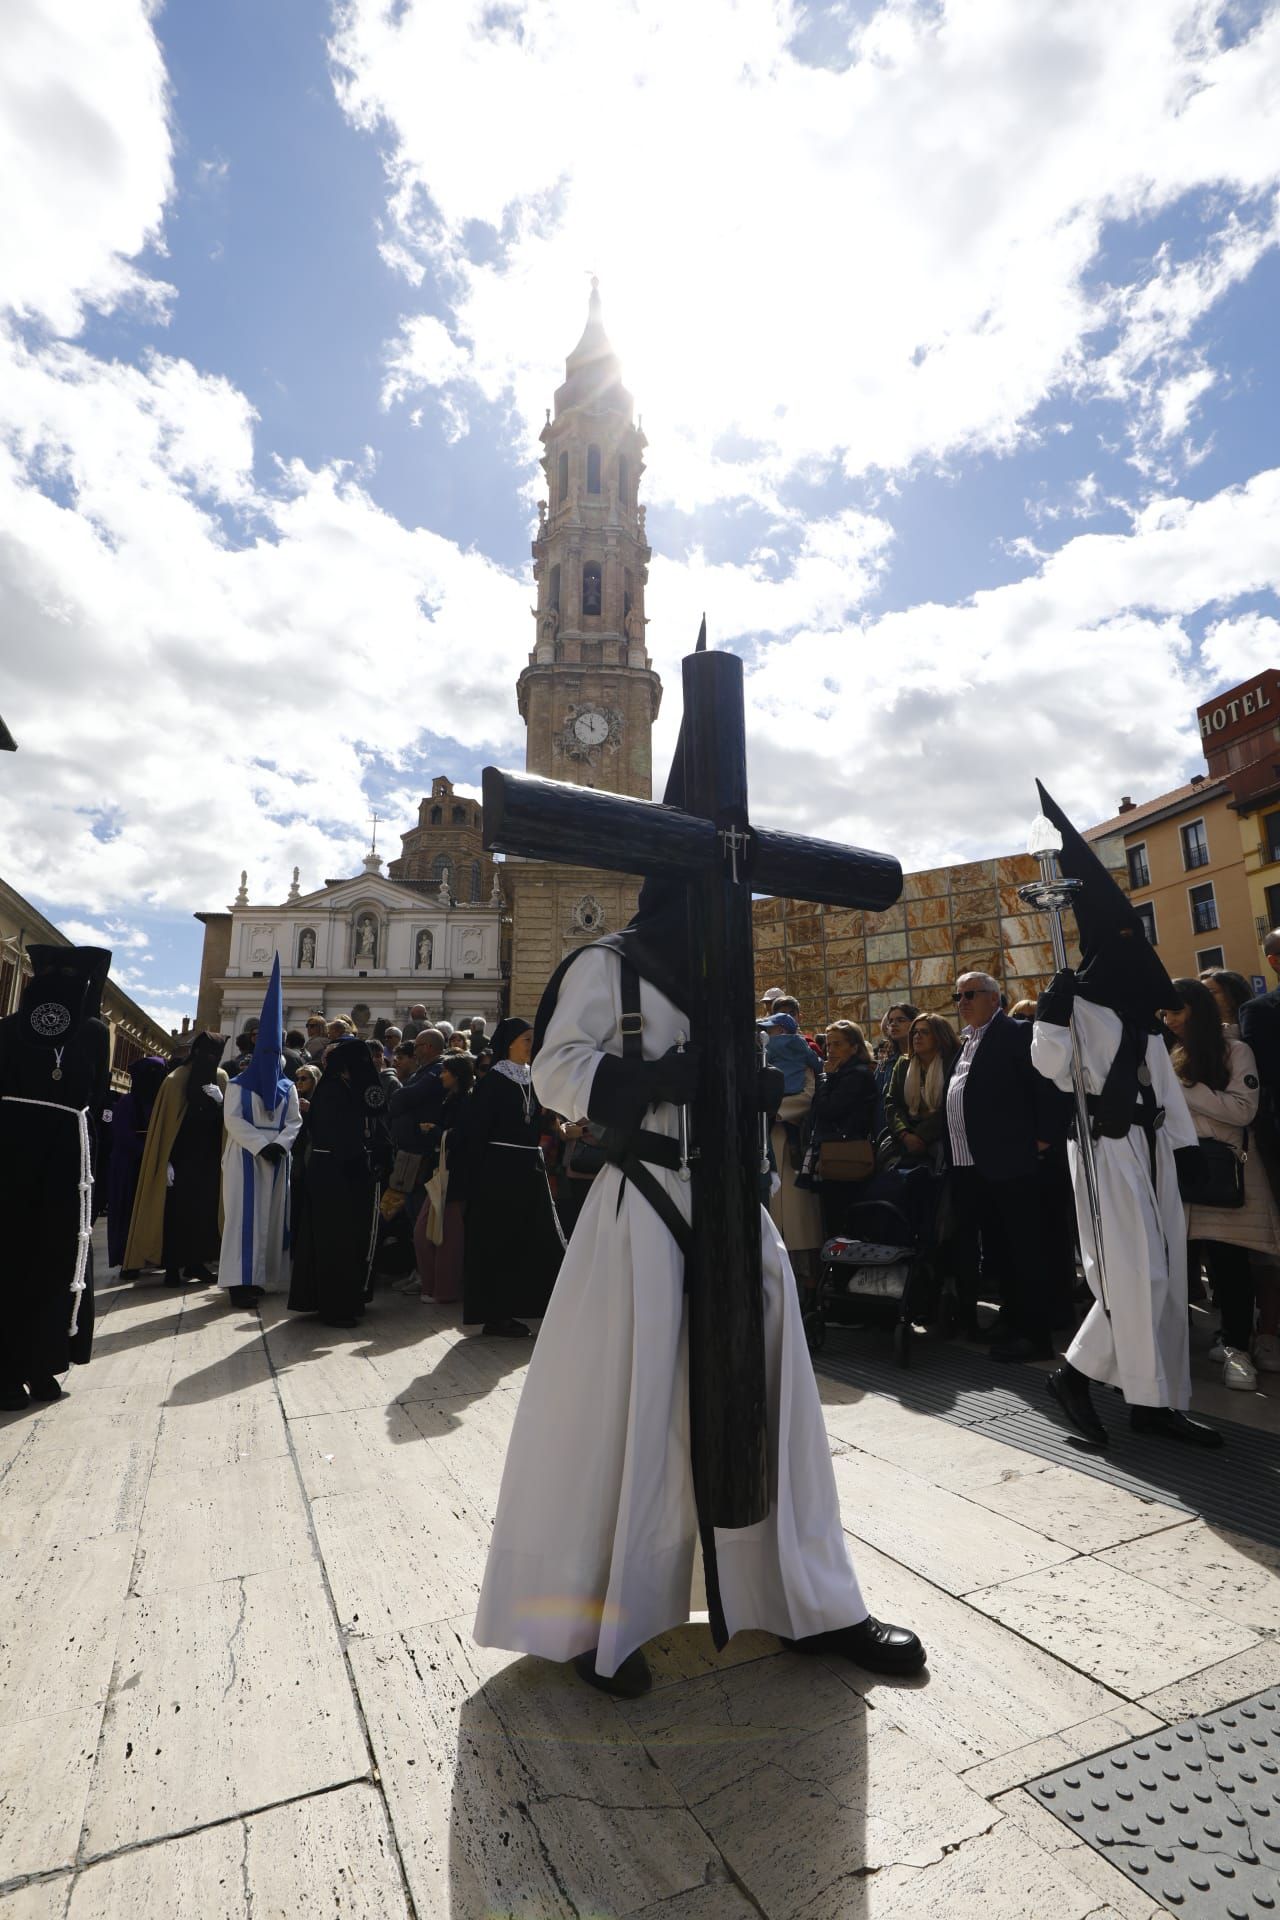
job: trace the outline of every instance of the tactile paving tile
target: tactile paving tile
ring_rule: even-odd
[[[1272,1690],[1064,1768],[1026,1786],[1026,1792],[1170,1913],[1191,1920],[1257,1920],[1280,1912],[1280,1692]]]

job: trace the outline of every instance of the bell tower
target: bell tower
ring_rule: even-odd
[[[526,725],[526,771],[647,800],[652,794],[651,734],[662,686],[647,657],[645,603],[648,561],[644,508],[638,499],[646,441],[602,321],[598,284],[593,278],[586,327],[566,361],[566,373],[541,433],[548,498],[539,503],[539,525],[532,549],[536,594],[534,646],[517,684],[518,707]],[[511,859],[502,871],[513,914],[511,1011],[531,1017],[550,974],[568,950],[626,923],[634,909],[639,883],[625,876]]]

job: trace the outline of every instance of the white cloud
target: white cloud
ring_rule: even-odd
[[[530,433],[566,350],[565,289],[595,269],[652,444],[648,496],[690,507],[743,492],[771,501],[782,478],[808,461],[840,458],[851,473],[1017,444],[1047,394],[1098,385],[1130,404],[1139,441],[1182,435],[1212,373],[1181,364],[1194,325],[1278,238],[1268,201],[1280,177],[1280,110],[1270,81],[1280,60],[1280,12],[1228,47],[1204,1],[990,0],[982,6],[889,0],[852,32],[852,60],[839,72],[806,65],[792,45],[802,10],[778,0],[652,0],[642,8],[587,0],[458,0],[446,10],[424,1],[345,0],[333,42],[340,96],[354,123],[389,134],[392,244],[450,295],[469,380],[491,399],[509,394]],[[1205,194],[1221,199],[1188,260],[1175,260],[1152,229],[1152,265],[1116,287],[1086,283],[1111,222],[1146,219]],[[435,356],[418,376],[401,341],[394,349],[399,395],[452,374]],[[492,226],[501,244],[475,265],[468,246],[474,221]],[[714,450],[729,431],[757,445],[730,461]],[[1096,328],[1119,327],[1119,343],[1094,364]]]
[[[147,6],[136,0],[100,0],[57,6],[45,0],[8,0],[4,12],[4,59],[0,66],[0,296],[14,311],[69,334],[79,327],[85,305],[108,309],[129,298],[158,308],[169,291],[140,271],[134,261],[147,243],[158,238],[163,207],[172,183],[165,72]]]

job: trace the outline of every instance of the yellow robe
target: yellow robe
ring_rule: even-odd
[[[183,1065],[167,1076],[155,1100],[142,1156],[124,1261],[125,1268],[162,1267],[163,1261],[164,1215],[168,1188],[167,1169],[172,1148],[185,1113],[189,1065]],[[220,1067],[216,1072],[216,1081],[226,1095],[228,1076]]]

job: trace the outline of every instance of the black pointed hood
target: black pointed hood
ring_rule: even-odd
[[[1059,831],[1063,843],[1059,861],[1063,875],[1084,883],[1073,904],[1082,956],[1076,977],[1079,995],[1153,1029],[1158,1009],[1180,1006],[1180,997],[1164,965],[1146,937],[1145,928],[1130,900],[1042,783],[1036,781],[1042,812]]]
[[[682,879],[666,875],[646,877],[641,886],[636,913],[626,927],[589,944],[615,951],[629,961],[641,978],[658,988],[676,1007],[687,1013],[692,997],[688,926],[687,885]],[[682,809],[685,803],[685,733],[683,716],[661,804]],[[549,981],[535,1016],[534,1055],[538,1052],[556,1004],[563,975],[577,954],[566,957]],[[706,620],[704,614],[695,648],[696,653],[707,650]]]
[[[29,1039],[44,1047],[58,1047],[89,1018],[96,1016],[111,957],[110,950],[35,943],[26,949],[33,971],[22,992],[20,1010],[27,1018]]]

